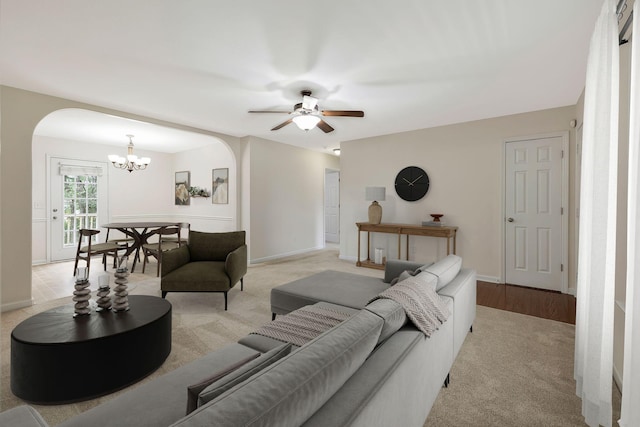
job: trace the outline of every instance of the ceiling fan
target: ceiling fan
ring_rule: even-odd
[[[262,110],[252,110],[248,113],[285,113],[291,115],[291,118],[271,129],[273,131],[278,130],[292,122],[294,122],[301,130],[309,130],[315,127],[319,128],[326,133],[332,132],[335,129],[320,117],[327,116],[364,117],[364,111],[348,110],[319,110],[318,105],[318,99],[312,96],[310,90],[302,90],[301,94],[303,98],[302,102],[295,104],[292,111]]]

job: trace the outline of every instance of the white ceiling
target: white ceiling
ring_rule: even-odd
[[[0,79],[3,84],[240,137],[250,135],[314,149],[331,150],[342,141],[530,111],[575,104],[584,86],[588,42],[603,0],[401,0],[253,1],[247,0],[225,1],[113,0],[98,2],[82,0],[2,0],[0,7]],[[300,89],[312,89],[321,109],[364,109],[365,118],[331,117],[325,120],[337,130],[326,135],[317,128],[304,133],[292,124],[272,133],[271,128],[287,119],[285,114],[248,114],[248,110],[289,109],[300,100]],[[81,119],[61,123],[38,127],[41,134],[69,131],[96,141],[106,135],[104,120]],[[111,143],[126,143],[125,133],[134,133],[136,146],[147,138],[138,131],[119,131]]]

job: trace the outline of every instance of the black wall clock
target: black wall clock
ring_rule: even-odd
[[[426,172],[419,167],[414,166],[410,166],[401,170],[397,175],[395,181],[395,189],[398,196],[407,201],[416,201],[425,196],[429,188],[429,178]]]

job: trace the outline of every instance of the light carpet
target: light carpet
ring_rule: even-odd
[[[574,393],[573,365],[574,327],[567,324],[479,306],[473,334],[469,334],[451,371],[451,384],[442,389],[424,426],[585,426],[580,413],[581,403]],[[211,351],[236,341],[270,320],[269,291],[275,286],[328,269],[382,277],[381,271],[355,267],[352,262],[338,260],[338,250],[330,249],[251,266],[247,274],[243,293],[237,286],[229,292],[229,310],[225,312],[223,296],[219,294],[171,293],[166,297],[173,305],[172,351],[165,363],[155,372],[137,384],[141,384],[187,363]],[[0,344],[0,409],[5,410],[24,403],[10,392],[10,332],[20,322],[36,313],[70,302],[69,297],[2,314]],[[66,405],[34,405],[51,427],[119,394],[124,390],[97,399]],[[132,294],[160,295],[158,279],[139,276]],[[619,417],[620,394],[614,393],[614,421]],[[87,361],[88,377],[100,374],[100,368]],[[114,360],[114,365],[127,362],[124,350],[121,360]]]

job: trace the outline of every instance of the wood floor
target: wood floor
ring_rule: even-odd
[[[519,313],[563,322],[575,325],[576,307],[576,300],[574,296],[551,291],[506,284],[499,284],[477,281],[477,304],[490,307]]]

